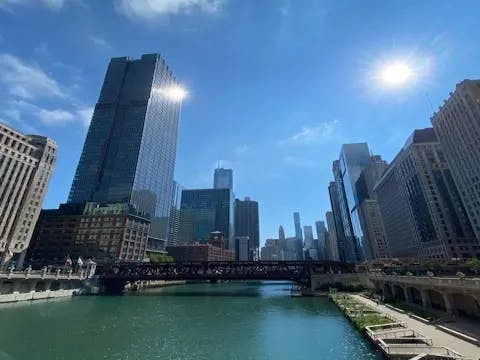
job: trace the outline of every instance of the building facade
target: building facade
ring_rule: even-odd
[[[134,207],[130,204],[108,204],[90,203],[82,204],[68,203],[62,204],[58,209],[42,210],[32,238],[32,243],[28,251],[28,263],[36,267],[54,264],[64,264],[68,256],[73,260],[79,257],[88,258],[100,263],[118,260],[142,261],[146,256],[148,237],[150,229],[150,220],[138,216]]]
[[[250,249],[250,240],[248,236],[236,236],[235,239],[235,260],[238,261],[246,261],[253,260],[253,254]]]
[[[232,192],[228,189],[193,189],[191,190],[183,190],[182,193],[180,215],[180,222],[178,240],[178,244],[205,243],[209,240],[209,234],[213,231],[219,231],[225,234],[227,248],[234,249],[234,221]]]
[[[217,189],[229,189],[233,192],[233,170],[231,169],[217,168],[214,171],[214,188]]]
[[[303,227],[304,239],[304,244],[306,248],[313,248],[314,244],[314,239],[313,230],[312,226],[305,226]]]
[[[253,254],[253,253],[259,249],[259,211],[258,202],[254,201],[247,197],[243,200],[236,199],[235,202],[234,217],[235,237],[249,237],[249,250],[252,254],[250,257],[253,259]]]
[[[436,259],[469,258],[480,255],[479,248],[455,183],[441,146],[432,127],[414,131],[403,148],[392,163],[394,174],[407,205],[411,223],[402,224],[406,229],[413,224],[413,234],[408,235],[417,240],[417,250],[415,255],[427,259]],[[397,238],[392,238],[387,234],[388,244],[399,242]],[[381,208],[383,217],[386,218],[382,207]],[[395,213],[388,216],[399,216]]]
[[[329,195],[334,223],[332,224],[327,222],[330,235],[332,236],[332,229],[336,230],[335,231],[335,238],[337,246],[338,256],[339,261],[347,261],[347,253],[348,255],[347,245],[340,207],[340,204],[338,195],[339,189],[337,189],[337,183],[333,181],[329,183]],[[335,170],[339,161],[335,161],[333,168]]]
[[[197,243],[195,244],[183,245],[171,246],[167,246],[168,255],[174,258],[175,262],[184,262],[207,261],[235,261],[235,256],[234,251],[226,249],[219,248],[207,243],[208,244],[201,244]]]
[[[355,185],[357,194],[357,207],[365,243],[369,250],[369,259],[381,258],[385,258],[389,257],[388,248],[385,231],[383,225],[381,213],[378,204],[375,193],[373,189],[376,184],[388,167],[387,162],[383,160],[379,155],[372,155],[369,159],[362,171]]]
[[[167,245],[172,246],[178,244],[178,236],[180,224],[180,215],[181,201],[182,187],[178,182],[174,181],[173,184],[172,194],[168,224],[167,241]]]
[[[376,184],[374,189],[382,217],[382,221],[386,235],[388,252],[390,256],[402,258],[418,256],[420,246],[414,224],[412,215],[410,211],[408,203],[395,167],[396,159],[394,159],[389,167]]]
[[[477,241],[480,241],[480,124],[480,80],[465,80],[456,85],[456,89],[434,115],[431,120],[446,159],[451,170],[452,177],[459,191],[462,203],[474,231]]]
[[[293,215],[294,219],[295,237],[297,241],[297,258],[300,260],[304,258],[303,245],[304,240],[303,235],[301,223],[300,216],[299,212],[294,212]]]
[[[45,137],[34,135],[24,135],[0,122],[0,268],[13,257],[17,268],[21,268],[30,242],[53,171],[57,156],[57,146],[53,140]]]
[[[219,231],[213,231],[209,233],[208,243],[196,243],[185,245],[180,245],[167,247],[168,254],[173,257],[176,262],[207,261],[235,261],[235,252],[232,250],[225,249],[225,238],[223,233]]]
[[[340,259],[338,245],[336,225],[334,215],[332,211],[328,211],[325,215],[326,220],[328,229],[325,246],[325,254],[326,260],[335,261],[339,261]]]
[[[158,222],[159,226],[152,226],[152,236],[165,238],[166,234],[172,194],[181,99],[177,96],[179,85],[171,70],[159,54],[148,54],[135,61],[125,57],[111,59],[97,104],[95,108],[68,198],[69,203],[97,202],[102,203],[129,203],[134,205],[138,215],[147,218],[164,220]]]
[[[315,243],[318,252],[318,256],[319,260],[325,260],[326,258],[326,248],[327,232],[328,234],[327,229],[325,226],[325,222],[323,221],[316,221],[315,223],[317,236],[316,245]]]

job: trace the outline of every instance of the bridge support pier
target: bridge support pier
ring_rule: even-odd
[[[445,306],[445,309],[447,313],[451,314],[455,314],[456,311],[453,305],[453,302],[450,294],[443,292],[442,295]]]
[[[413,303],[413,299],[411,294],[409,290],[408,292],[408,288],[409,287],[405,286],[403,288],[405,300],[408,303]]]
[[[431,308],[432,306],[431,300],[429,295],[428,290],[424,289],[421,289],[422,306],[425,308]]]

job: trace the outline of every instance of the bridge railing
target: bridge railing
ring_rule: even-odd
[[[446,287],[450,288],[455,287],[457,288],[477,290],[480,288],[480,278],[473,278],[451,277],[437,277],[417,276],[395,275],[390,275],[375,273],[370,273],[369,275],[370,279],[375,280],[379,280],[386,281],[394,283],[399,283],[413,285],[426,285],[438,287]]]

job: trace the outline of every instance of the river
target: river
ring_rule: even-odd
[[[180,359],[184,360],[269,359],[381,359],[379,353],[358,333],[333,304],[324,298],[293,298],[289,297],[290,285],[279,283],[231,283],[227,284],[198,284],[182,285],[150,290],[142,293],[122,296],[80,296],[67,299],[0,305],[0,359],[49,359]]]

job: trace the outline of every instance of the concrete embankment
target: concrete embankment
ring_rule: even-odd
[[[331,299],[337,304],[347,317],[359,329],[379,348],[388,359],[411,359],[421,355],[421,359],[477,359],[480,355],[480,348],[476,346],[440,331],[431,325],[425,324],[403,313],[395,311],[379,303],[370,300],[358,295],[332,294]]]
[[[56,271],[50,272],[46,270],[42,271],[33,271],[29,270],[22,272],[0,272],[0,303],[37,300],[71,296],[81,291],[83,281],[87,276],[85,272],[76,273]]]
[[[187,283],[184,280],[176,281],[154,280],[156,281],[151,280],[153,281],[138,281],[126,287],[126,290],[135,291],[140,291],[145,289],[156,288],[165,287],[175,285],[181,285]]]

